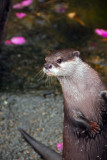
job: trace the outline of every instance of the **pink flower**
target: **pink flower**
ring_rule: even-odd
[[[12,6],[14,7],[12,8],[17,9],[22,9],[23,7],[21,3],[18,3]]]
[[[5,43],[6,45],[10,45],[12,43],[11,40],[6,40]]]
[[[22,19],[20,18],[24,18],[26,15],[26,13],[19,13],[17,12],[16,14],[17,18]]]
[[[21,45],[25,43],[26,41],[24,37],[13,37],[9,40],[6,40],[5,43],[7,45],[13,44],[17,45]]]
[[[24,7],[28,6],[32,4],[33,0],[25,0],[21,2],[21,5]]]
[[[63,13],[66,12],[66,11],[68,7],[65,3],[61,3],[63,4],[59,4],[55,6],[55,12],[59,13]]]
[[[21,2],[14,5],[13,6],[14,9],[21,9],[28,6],[32,4],[33,0],[25,0]]]
[[[59,142],[56,147],[57,147],[57,150],[62,151],[63,149],[63,144]]]
[[[12,43],[16,45],[21,45],[25,43],[26,41],[24,37],[14,37],[12,38],[11,39],[11,43]]]
[[[107,30],[101,29],[96,29],[95,32],[99,35],[105,38],[107,37]]]

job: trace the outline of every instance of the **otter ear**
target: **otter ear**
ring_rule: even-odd
[[[80,53],[79,51],[74,51],[73,54],[74,57],[79,57]]]

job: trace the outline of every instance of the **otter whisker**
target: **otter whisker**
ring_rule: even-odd
[[[37,78],[38,81],[42,80],[45,76],[45,72],[44,74],[43,69],[41,69],[35,76],[34,78],[38,77]]]
[[[45,76],[45,75],[46,74],[42,73],[41,77],[38,78],[38,81],[42,80]]]
[[[44,74],[43,69],[41,69],[35,76],[35,77],[39,77]]]
[[[51,86],[51,77],[49,76],[47,76],[47,81],[46,81],[48,86]]]
[[[47,76],[46,74],[46,76],[45,83],[46,85],[49,80],[48,74]]]

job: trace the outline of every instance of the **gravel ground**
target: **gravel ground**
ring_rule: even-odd
[[[27,132],[38,140],[56,150],[56,145],[58,142],[62,142],[62,134],[63,110],[62,97],[59,93],[57,96],[52,95],[48,95],[45,99],[43,95],[44,94],[36,94],[28,93],[30,94],[14,93],[0,93],[0,160],[39,160],[41,159],[39,155],[33,151],[33,149],[24,141],[19,132],[18,129],[20,127],[27,131]]]

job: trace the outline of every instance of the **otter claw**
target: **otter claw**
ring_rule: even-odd
[[[93,134],[100,133],[100,129],[98,124],[94,122],[90,121],[92,122],[89,122],[89,123],[91,130],[92,135]]]

